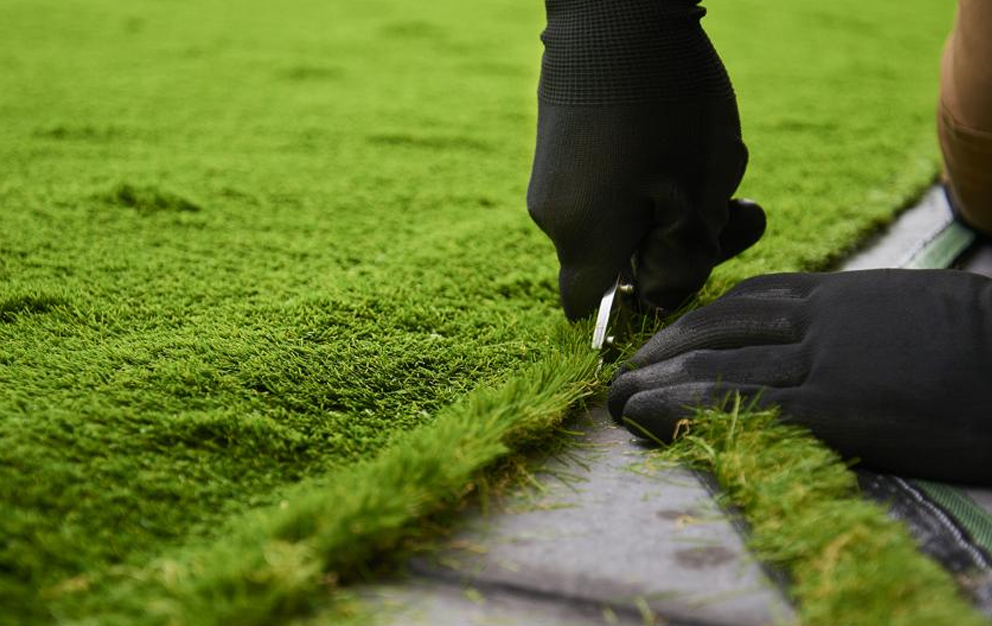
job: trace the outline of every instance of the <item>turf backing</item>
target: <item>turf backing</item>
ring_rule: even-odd
[[[532,148],[542,6],[538,0],[437,1],[415,5],[394,0],[261,2],[77,0],[6,0],[0,7],[0,531],[0,603],[14,621],[48,621],[59,606],[50,589],[72,589],[119,566],[140,567],[190,544],[209,544],[242,524],[245,512],[282,502],[296,483],[325,487],[355,463],[373,459],[401,434],[433,423],[437,413],[480,384],[487,385],[556,351],[555,265],[552,248],[525,215],[523,199]],[[736,82],[752,164],[742,192],[764,203],[772,216],[766,241],[716,274],[710,296],[738,278],[763,271],[821,267],[883,221],[934,176],[936,151],[931,122],[940,43],[950,19],[950,7],[913,0],[897,12],[884,2],[716,0],[706,23]]]

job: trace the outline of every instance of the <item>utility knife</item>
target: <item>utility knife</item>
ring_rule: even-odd
[[[616,355],[615,347],[619,341],[620,335],[628,329],[633,311],[631,306],[627,306],[633,299],[635,289],[632,283],[626,282],[622,273],[605,293],[601,300],[593,333],[592,344],[593,349],[602,353],[604,360],[612,360]]]

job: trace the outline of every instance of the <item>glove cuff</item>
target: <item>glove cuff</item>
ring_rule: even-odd
[[[541,37],[545,45],[538,99],[549,104],[582,105],[623,104],[723,97],[733,97],[732,87],[723,65],[699,22],[706,12],[695,0],[546,0],[547,26]]]

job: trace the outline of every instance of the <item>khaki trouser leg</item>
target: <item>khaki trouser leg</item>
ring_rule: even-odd
[[[992,235],[992,0],[960,0],[955,25],[946,45],[941,68],[941,89],[938,116],[938,132],[944,159],[944,177],[953,201],[961,216],[972,226]]]

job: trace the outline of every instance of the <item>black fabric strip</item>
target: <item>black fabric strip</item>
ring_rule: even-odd
[[[900,478],[858,470],[858,477],[860,486],[865,496],[887,507],[890,516],[904,523],[916,540],[922,552],[934,559],[952,575],[981,612],[992,617],[992,557],[972,541],[967,531],[957,524],[952,515],[935,503],[910,483]]]

